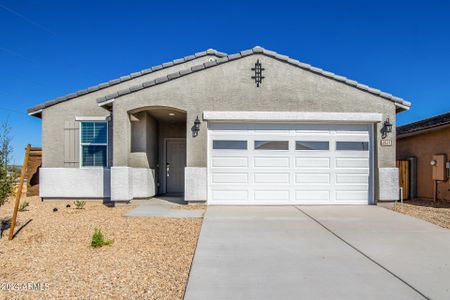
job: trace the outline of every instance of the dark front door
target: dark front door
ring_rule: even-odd
[[[186,164],[186,143],[185,139],[168,139],[166,142],[166,193],[184,193],[184,171]]]

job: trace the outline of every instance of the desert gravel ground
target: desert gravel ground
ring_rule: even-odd
[[[75,299],[182,299],[202,222],[201,218],[181,219],[122,217],[126,212],[136,206],[107,207],[99,202],[87,202],[84,209],[78,210],[71,201],[55,202],[42,202],[36,197],[25,199],[31,203],[26,212],[19,212],[17,228],[31,220],[17,235],[13,241],[7,241],[8,229],[0,240],[0,299]],[[95,228],[101,229],[107,238],[114,240],[113,245],[95,249],[90,248],[90,240]],[[21,290],[5,290],[7,283],[41,283],[45,291]],[[0,208],[0,218],[11,217],[14,200]],[[66,204],[70,204],[72,208],[66,208]],[[53,213],[55,206],[59,210]]]
[[[404,214],[419,218],[437,225],[446,228],[450,229],[450,202],[446,201],[442,201],[434,202],[430,200],[414,200],[412,201],[405,201],[404,204],[398,204],[394,207],[391,207],[393,210]]]

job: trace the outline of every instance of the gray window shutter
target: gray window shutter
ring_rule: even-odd
[[[67,121],[66,119],[64,130],[64,167],[79,167],[80,149],[79,122],[73,121]]]

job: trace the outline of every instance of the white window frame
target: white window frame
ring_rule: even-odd
[[[109,123],[107,120],[83,119],[85,120],[80,120],[79,125],[79,139],[80,143],[79,150],[80,155],[78,156],[80,157],[79,162],[79,167],[82,168],[108,168],[109,164],[109,144],[108,146],[109,138]],[[82,140],[82,123],[106,123],[107,127],[106,136],[106,143],[83,143]],[[83,166],[83,146],[106,146],[106,165],[104,166]]]

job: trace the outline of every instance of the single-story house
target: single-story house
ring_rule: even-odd
[[[433,169],[440,168],[448,174],[450,165],[446,162],[450,159],[450,112],[401,126],[397,128],[397,160],[410,160],[408,184],[410,188],[409,198],[433,199],[435,191],[437,199],[450,201],[450,180],[444,175],[447,179],[438,181],[435,189],[433,177]],[[436,155],[443,156],[443,165],[437,165],[432,163]]]
[[[395,136],[396,113],[410,109],[410,102],[346,78],[257,46],[252,49],[229,55],[211,49],[153,67],[46,102],[29,109],[28,114],[42,119],[42,167],[40,171],[40,196],[44,198],[99,198],[121,201],[150,197],[161,194],[183,194],[186,201],[213,204],[265,204],[269,205],[298,204],[374,204],[379,200],[394,200],[398,198],[398,171],[396,167]]]

